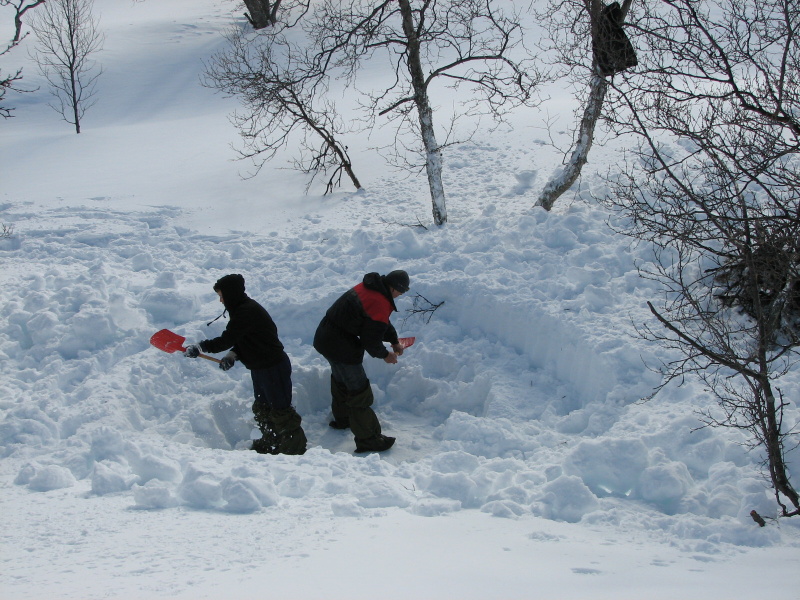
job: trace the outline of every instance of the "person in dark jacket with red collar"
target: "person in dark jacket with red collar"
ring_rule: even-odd
[[[262,438],[253,442],[252,449],[260,453],[279,454],[302,454],[306,451],[307,440],[301,425],[301,418],[292,405],[291,363],[278,336],[277,327],[265,308],[245,294],[245,278],[239,274],[229,274],[215,282],[214,288],[229,315],[230,319],[225,331],[218,337],[188,346],[185,352],[186,357],[195,358],[202,352],[215,353],[230,350],[220,363],[220,368],[226,371],[238,360],[250,370],[253,383],[255,400],[252,409],[258,426],[262,433]]]
[[[409,290],[409,276],[405,271],[395,270],[384,276],[374,273],[365,274],[362,282],[342,295],[329,309],[317,328],[314,339],[314,348],[327,359],[331,367],[332,427],[339,429],[350,428],[355,438],[356,452],[385,451],[394,444],[395,438],[383,435],[379,421],[372,407],[374,396],[363,366],[365,352],[390,364],[396,364],[404,348],[399,344],[397,332],[390,321],[390,314],[396,310],[394,299]],[[392,347],[391,352],[383,345],[387,341]]]

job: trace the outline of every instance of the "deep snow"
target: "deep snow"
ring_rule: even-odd
[[[531,205],[562,157],[551,146],[542,121],[558,115],[554,138],[568,146],[572,119],[568,90],[554,90],[543,109],[519,111],[510,129],[483,133],[444,154],[449,223],[443,228],[409,226],[431,221],[426,177],[395,172],[384,164],[365,135],[347,141],[365,191],[304,195],[304,179],[277,161],[252,180],[239,177],[248,167],[232,160],[236,134],[226,117],[236,105],[198,85],[203,60],[222,47],[234,4],[202,0],[134,3],[96,0],[106,38],[98,105],[88,111],[79,137],[49,108],[46,88],[15,98],[15,117],[2,123],[0,221],[14,226],[14,236],[0,241],[0,358],[2,362],[0,589],[1,598],[220,598],[291,595],[297,598],[733,598],[796,597],[800,578],[800,535],[796,518],[757,527],[748,512],[774,517],[776,507],[760,470],[760,459],[734,431],[702,428],[695,412],[713,401],[699,385],[671,386],[644,402],[660,380],[647,368],[663,351],[635,337],[631,323],[649,320],[645,302],[658,293],[634,268],[650,255],[609,230],[603,210],[593,201],[615,146],[595,146],[578,191],[561,200],[550,214]],[[393,320],[400,333],[418,338],[397,365],[366,361],[384,431],[399,438],[391,452],[357,456],[349,433],[329,429],[328,365],[311,347],[315,327],[329,304],[368,271],[408,270],[413,284]],[[210,364],[160,352],[147,343],[153,332],[167,327],[193,341],[216,335],[225,327],[215,293],[212,282],[231,271],[245,275],[248,293],[270,310],[292,361],[295,400],[310,442],[304,457],[261,456],[246,450],[253,430],[249,373],[240,365],[225,374]],[[1,59],[4,68],[25,62],[25,84],[42,83],[22,47]],[[409,311],[416,293],[438,305],[429,322]],[[779,382],[788,399],[799,397],[796,370]],[[788,426],[800,420],[796,402],[787,409]],[[797,479],[798,451],[789,455]]]

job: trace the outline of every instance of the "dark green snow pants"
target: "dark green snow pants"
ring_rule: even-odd
[[[355,393],[348,391],[346,387],[338,382],[331,375],[332,414],[335,421],[342,425],[349,425],[356,441],[373,438],[381,434],[381,426],[376,414],[371,407],[374,401],[374,396],[369,382],[367,379],[366,387],[360,391]]]

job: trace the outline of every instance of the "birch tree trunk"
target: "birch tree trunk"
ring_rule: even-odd
[[[579,129],[576,145],[568,162],[562,171],[551,178],[544,188],[535,205],[540,206],[549,211],[559,197],[573,185],[580,175],[583,167],[587,161],[589,152],[591,148],[596,124],[602,112],[603,103],[608,85],[605,78],[595,73],[592,77],[590,84],[589,95]]]
[[[602,113],[603,104],[608,88],[608,84],[605,78],[601,75],[597,57],[593,50],[592,74],[589,86],[589,93],[572,155],[562,171],[554,175],[545,186],[535,204],[544,208],[549,211],[557,199],[572,186],[579,177],[588,159],[588,155],[592,145],[596,125]],[[596,40],[598,36],[600,18],[603,7],[602,0],[584,0],[589,17],[592,39]],[[623,18],[628,13],[632,0],[624,0],[622,7]]]
[[[432,208],[434,223],[439,226],[447,222],[446,202],[442,179],[442,163],[441,150],[436,140],[433,124],[433,112],[431,108],[421,61],[419,40],[414,27],[412,11],[408,0],[398,0],[401,13],[404,33],[408,41],[408,66],[414,92],[414,100],[418,113],[421,135],[425,152],[426,162],[426,170],[432,201]]]

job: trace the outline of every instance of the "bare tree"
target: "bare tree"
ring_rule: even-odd
[[[648,304],[659,326],[642,325],[640,334],[677,352],[677,357],[662,364],[665,383],[693,375],[705,383],[718,400],[718,410],[703,412],[707,425],[736,428],[747,433],[750,445],[763,453],[770,483],[783,516],[800,515],[800,498],[787,466],[785,453],[800,442],[799,432],[783,421],[789,401],[780,390],[781,378],[797,366],[800,331],[800,37],[800,17],[795,0],[720,0],[703,4],[690,0],[663,0],[649,6],[637,23],[644,62],[636,79],[626,82],[625,89],[614,88],[620,100],[607,115],[618,133],[633,133],[641,140],[620,176],[610,179],[611,192],[605,200],[626,218],[625,233],[655,246],[655,261],[640,272],[664,285],[662,301]]]
[[[245,145],[239,153],[241,158],[253,160],[256,166],[254,175],[280,150],[296,141],[299,149],[295,167],[311,176],[309,186],[317,174],[328,175],[326,194],[341,183],[341,174],[346,173],[357,190],[362,187],[355,174],[346,147],[338,139],[346,132],[342,120],[338,118],[334,105],[324,99],[326,77],[310,69],[303,48],[290,44],[282,33],[272,31],[264,34],[250,35],[240,30],[233,30],[228,35],[229,47],[214,56],[206,67],[205,85],[240,99],[245,108],[233,115],[232,120],[239,130]]]
[[[28,11],[43,3],[46,0],[0,0],[0,7],[12,6],[15,12],[14,17],[15,30],[12,39],[3,50],[0,50],[0,56],[4,55],[11,51],[25,37],[22,33],[23,15]],[[19,87],[19,83],[22,78],[22,69],[20,68],[11,73],[3,74],[0,69],[0,116],[7,118],[11,117],[12,108],[4,105],[5,98],[7,91],[23,92],[28,91]]]
[[[67,122],[75,126],[76,134],[81,132],[81,120],[87,109],[94,104],[95,84],[102,71],[91,58],[92,54],[101,49],[104,36],[97,30],[97,22],[92,13],[93,0],[50,0],[36,13],[31,26],[37,38],[34,57],[42,73],[50,84],[57,103],[51,105]]]
[[[484,110],[499,118],[504,111],[522,103],[533,103],[533,91],[542,78],[521,56],[521,27],[515,15],[507,16],[489,0],[324,0],[316,6],[311,23],[312,36],[319,50],[316,59],[321,72],[340,69],[349,80],[354,80],[364,62],[385,58],[391,79],[385,88],[366,93],[369,118],[390,114],[419,135],[431,197],[434,223],[441,225],[447,221],[446,201],[442,176],[442,145],[437,139],[430,93],[434,82],[442,81],[451,87],[470,86],[475,93],[475,102],[468,108]]]
[[[558,198],[572,186],[579,177],[586,162],[594,140],[596,126],[601,117],[608,86],[607,77],[636,65],[636,56],[622,28],[622,24],[629,11],[632,0],[624,0],[621,6],[616,2],[606,6],[599,0],[578,0],[563,2],[552,0],[548,4],[547,10],[540,13],[541,20],[550,30],[561,63],[575,79],[583,80],[588,73],[589,80],[583,112],[575,138],[575,145],[563,169],[551,177],[536,201],[536,205],[550,210]],[[587,63],[585,56],[590,56],[591,60]]]

